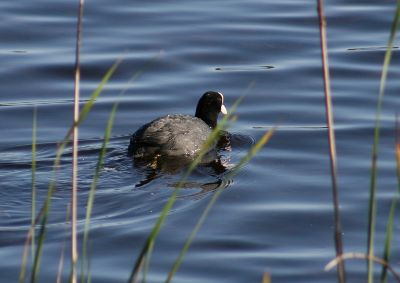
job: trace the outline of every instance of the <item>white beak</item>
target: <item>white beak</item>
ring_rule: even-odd
[[[222,104],[221,109],[222,110],[220,110],[222,114],[226,115],[227,114],[227,110],[225,106]]]

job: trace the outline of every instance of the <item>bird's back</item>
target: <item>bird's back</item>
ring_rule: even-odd
[[[194,116],[176,114],[174,115],[169,115],[156,119],[149,123],[143,126],[134,133],[131,139],[129,149],[129,154],[136,158],[144,158],[155,155],[176,156],[195,156],[202,146],[211,132],[212,130],[204,121]]]

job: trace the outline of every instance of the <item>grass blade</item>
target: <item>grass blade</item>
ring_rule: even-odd
[[[392,201],[389,215],[388,220],[385,239],[385,244],[384,251],[382,259],[386,262],[389,262],[389,258],[391,253],[391,246],[393,234],[394,222],[395,213],[398,200],[398,196],[397,197],[396,195]],[[382,268],[380,281],[383,283],[387,281],[387,266],[383,264]]]
[[[106,84],[114,73],[122,61],[122,59],[118,59],[106,73],[102,79],[102,81],[93,93],[81,112],[77,123],[75,123],[70,127],[61,143],[58,146],[55,159],[53,165],[53,171],[48,188],[46,200],[42,206],[39,213],[36,218],[35,223],[36,224],[40,221],[42,225],[38,245],[35,250],[34,263],[32,270],[38,272],[39,270],[36,265],[40,262],[35,258],[40,258],[42,249],[47,222],[47,218],[51,204],[51,200],[56,184],[56,176],[57,170],[61,162],[61,158],[66,146],[69,142],[74,126],[83,122]],[[23,263],[26,256],[29,242],[34,232],[34,226],[31,226],[28,232],[26,243],[24,250]],[[26,264],[21,264],[20,278],[19,281],[24,282],[26,271]]]
[[[35,106],[33,113],[32,138],[32,146],[31,153],[32,157],[31,166],[31,187],[32,185],[31,194],[31,224],[32,230],[30,230],[24,246],[25,246],[21,266],[21,271],[19,275],[19,281],[20,283],[24,282],[28,256],[28,251],[27,247],[31,244],[31,250],[32,262],[34,261],[35,243],[36,208],[36,154],[37,148],[36,150],[37,136],[37,109]]]
[[[31,226],[33,227],[35,226],[36,210],[36,153],[37,131],[37,109],[35,106],[33,115],[32,136],[32,155],[31,176],[32,189],[31,210]],[[31,248],[32,260],[35,248],[35,234],[33,231],[32,235]]]
[[[336,146],[332,105],[329,68],[327,44],[326,25],[326,20],[324,12],[323,0],[317,0],[320,29],[321,59],[322,59],[324,88],[325,98],[326,118],[328,130],[329,153],[330,159],[331,178],[334,213],[334,220],[335,228],[334,233],[336,256],[340,256],[343,252],[343,248],[341,226],[337,180],[337,169]],[[344,262],[340,262],[337,269],[338,281],[342,283],[346,282]]]
[[[85,282],[85,270],[89,271],[89,267],[87,264],[87,248],[89,236],[90,221],[94,202],[96,188],[100,174],[101,169],[103,165],[105,156],[107,151],[107,148],[111,134],[113,125],[115,118],[116,113],[119,103],[119,101],[114,104],[110,114],[107,124],[101,149],[96,166],[95,172],[91,186],[87,203],[86,216],[84,230],[83,244],[82,253],[83,255],[82,262],[81,283]]]
[[[272,282],[271,277],[271,275],[269,273],[265,272],[263,276],[263,280],[262,283],[270,283]]]
[[[40,268],[40,264],[41,254],[46,233],[46,228],[45,224],[47,220],[47,215],[43,215],[45,216],[42,219],[41,228],[38,237],[38,244],[35,253],[33,265],[32,269],[30,283],[35,283],[37,279],[39,272]]]
[[[100,173],[101,168],[103,164],[106,151],[109,140],[111,136],[112,129],[118,107],[121,99],[125,94],[126,91],[129,87],[129,85],[138,79],[140,75],[156,61],[162,53],[160,50],[160,53],[154,57],[145,64],[141,70],[137,71],[128,82],[127,86],[122,90],[118,97],[118,101],[114,104],[112,109],[108,120],[98,161],[96,165],[95,174],[91,186],[87,203],[86,218],[85,217],[84,235],[82,249],[83,259],[82,257],[81,274],[81,283],[85,282],[85,276],[87,277],[86,282],[91,282],[90,271],[89,267],[87,245],[88,246],[90,227],[90,223],[95,196],[96,189]],[[85,271],[87,271],[87,276],[85,274]]]
[[[64,232],[65,234],[61,251],[60,260],[59,259],[58,271],[56,279],[56,283],[61,283],[62,281],[62,277],[64,266],[65,250],[67,239],[67,224]],[[65,222],[66,224],[68,223],[68,219],[70,219],[70,205],[68,205],[67,210]]]
[[[196,235],[207,217],[211,209],[222,192],[223,187],[221,187],[216,190],[211,199],[206,207],[203,212],[183,247],[168,276],[165,282],[167,283],[171,282],[172,278],[178,270],[182,262],[184,257]],[[265,144],[269,141],[273,134],[276,128],[272,128],[272,129],[265,133],[261,139],[250,149],[246,156],[242,158],[238,164],[232,170],[227,176],[228,179],[232,178],[239,172],[242,167],[250,161]]]
[[[378,151],[379,147],[380,125],[381,115],[384,95],[386,84],[387,76],[391,59],[393,46],[396,33],[400,18],[400,0],[398,0],[396,10],[389,37],[387,51],[386,49],[380,82],[379,93],[376,111],[374,134],[374,139],[372,153],[370,188],[369,210],[368,219],[368,234],[367,253],[369,257],[374,257],[374,238],[375,234],[376,212],[376,190],[377,168]],[[373,261],[368,261],[368,283],[373,283]]]
[[[25,282],[26,271],[28,256],[29,251],[29,247],[31,243],[32,237],[32,233],[35,233],[35,229],[34,226],[30,226],[33,228],[29,229],[28,234],[25,241],[22,259],[21,265],[21,269],[19,275],[19,281],[17,282],[21,283]],[[34,260],[34,254],[32,254],[33,259],[31,260]],[[37,222],[35,221],[34,225],[36,225]]]
[[[385,244],[383,256],[382,258],[387,262],[389,262],[391,251],[391,246],[393,235],[394,221],[396,208],[399,200],[400,192],[400,134],[399,121],[397,116],[396,121],[396,136],[395,151],[396,161],[397,183],[397,192],[392,201],[390,210],[389,214],[387,227],[385,239]],[[387,266],[383,265],[382,268],[381,275],[380,279],[381,283],[385,283],[387,280]]]

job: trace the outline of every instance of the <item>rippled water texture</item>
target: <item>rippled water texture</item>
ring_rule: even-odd
[[[229,129],[238,138],[232,149],[220,152],[226,170],[238,163],[252,144],[274,125],[279,127],[269,144],[235,177],[226,179],[225,174],[206,166],[198,168],[186,183],[156,243],[150,266],[148,282],[163,282],[191,230],[215,191],[215,184],[223,183],[225,188],[193,243],[173,282],[261,282],[264,272],[270,272],[273,282],[336,282],[336,271],[323,271],[325,264],[334,257],[332,197],[330,183],[328,150],[319,44],[319,32],[315,1],[262,1],[258,0],[234,1],[111,1],[99,0],[86,2],[82,46],[82,103],[86,102],[116,58],[124,57],[123,61],[80,129],[79,170],[79,237],[82,237],[86,203],[106,125],[113,104],[120,99],[112,136],[99,181],[93,213],[90,244],[92,282],[126,282],[142,246],[182,172],[162,172],[155,178],[149,178],[148,171],[133,166],[126,153],[130,135],[140,126],[156,117],[171,113],[193,114],[198,98],[207,90],[223,91],[228,109],[241,95],[246,94],[237,111],[237,122]],[[77,1],[0,1],[1,26],[0,74],[0,282],[17,282],[20,269],[23,247],[31,215],[31,147],[33,108],[38,111],[37,188],[39,207],[46,197],[57,145],[64,136],[72,120],[73,74]],[[395,7],[394,1],[326,1],[326,10],[338,155],[340,200],[345,251],[366,252],[371,145],[380,74]],[[376,255],[381,257],[388,210],[396,188],[394,148],[394,118],[399,106],[399,56],[396,42],[385,97],[378,173]],[[57,175],[57,187],[53,199],[39,282],[55,282],[61,251],[65,245],[66,253],[63,281],[67,281],[69,273],[69,229],[65,222],[70,200],[72,148],[68,146]],[[349,261],[347,267],[349,282],[366,282],[365,261]],[[396,268],[400,260],[399,241],[394,241],[392,261]],[[397,220],[394,233],[398,236],[399,226]],[[130,78],[142,71],[133,83]]]

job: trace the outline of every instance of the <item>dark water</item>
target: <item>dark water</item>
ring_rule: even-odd
[[[324,265],[334,257],[332,200],[330,183],[328,150],[316,9],[315,1],[120,1],[86,1],[82,53],[82,100],[88,98],[112,63],[121,56],[125,59],[80,129],[79,212],[79,232],[82,237],[85,204],[110,110],[123,89],[127,89],[121,100],[96,196],[91,229],[91,262],[93,282],[126,282],[138,254],[180,174],[164,174],[138,189],[134,186],[145,177],[145,172],[134,169],[125,154],[130,134],[146,121],[168,113],[193,114],[198,97],[207,89],[224,92],[227,108],[242,94],[247,93],[237,112],[238,120],[230,130],[245,138],[223,156],[228,167],[236,164],[250,146],[252,139],[257,140],[274,125],[280,125],[269,144],[236,176],[230,180],[192,245],[174,282],[260,282],[264,272],[270,272],[273,282],[336,282],[336,273],[323,271]],[[24,1],[1,2],[0,97],[0,282],[16,282],[21,264],[23,245],[30,222],[31,192],[31,145],[33,108],[38,110],[38,130],[37,175],[38,205],[45,200],[57,143],[62,139],[71,123],[73,86],[73,71],[77,1]],[[326,8],[338,155],[340,196],[345,251],[365,252],[372,136],[381,68],[395,6],[394,1],[337,1],[328,2]],[[213,190],[204,185],[218,181],[221,176],[206,168],[200,168],[193,175],[174,207],[157,241],[150,267],[149,282],[163,282],[192,228],[213,194]],[[395,48],[385,97],[379,165],[376,248],[376,255],[381,257],[387,214],[396,186],[394,149],[394,118],[399,106],[398,99],[399,55]],[[70,199],[71,148],[67,147],[59,173],[43,255],[39,282],[55,282],[60,254],[70,230],[64,223]],[[351,282],[366,282],[365,263],[361,261],[348,261],[348,276]],[[394,241],[393,262],[397,267],[400,259],[399,242]],[[145,72],[133,83],[128,83],[131,77],[141,69]],[[63,279],[68,279],[69,259],[67,255]],[[159,56],[150,67],[145,67],[155,56]],[[395,235],[400,231],[397,221]]]

